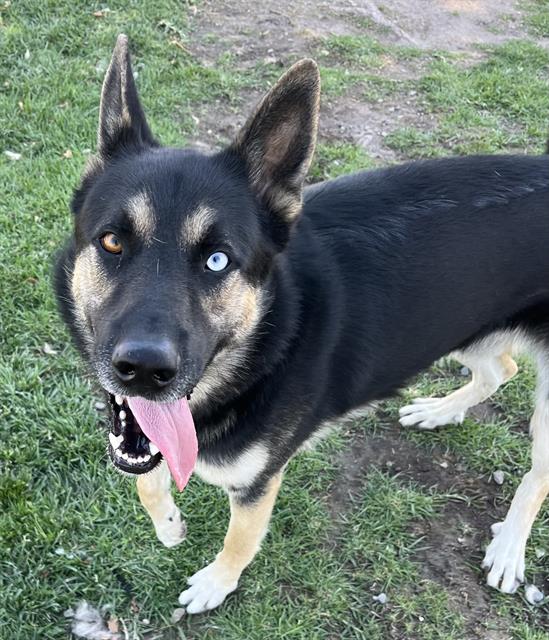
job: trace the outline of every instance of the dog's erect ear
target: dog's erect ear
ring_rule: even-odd
[[[109,67],[104,80],[101,98],[98,137],[98,154],[103,159],[107,159],[123,148],[136,150],[149,146],[158,146],[148,126],[138,95],[131,66],[127,35],[120,34],[117,39]]]
[[[303,182],[313,155],[317,132],[320,91],[320,78],[317,66],[313,60],[305,59],[292,66],[264,98],[254,113],[239,133],[231,146],[231,150],[239,154],[245,161],[252,188],[268,209],[288,223],[294,220],[300,211]]]

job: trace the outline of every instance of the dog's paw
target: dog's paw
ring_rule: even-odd
[[[157,537],[163,545],[169,548],[178,545],[185,539],[187,530],[186,524],[184,520],[182,520],[180,512],[176,507],[171,513],[162,519],[159,523],[155,523],[155,529]]]
[[[482,563],[482,567],[487,570],[487,584],[492,587],[508,594],[514,593],[520,584],[524,582],[525,560],[525,544],[521,542],[510,526],[503,523],[497,523],[492,526],[493,539],[487,548],[485,556]]]
[[[404,426],[416,425],[421,429],[430,430],[442,425],[453,424],[458,424],[462,423],[465,417],[465,411],[449,398],[417,398],[412,401],[412,404],[402,407],[399,411],[400,417],[399,422]]]
[[[182,592],[179,597],[179,604],[186,606],[186,613],[191,614],[200,613],[215,608],[221,604],[229,594],[237,588],[238,581],[230,571],[223,567],[222,563],[217,560],[196,573],[192,577],[188,579],[189,588]]]

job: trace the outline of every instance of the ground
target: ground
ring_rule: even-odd
[[[0,563],[0,639],[68,638],[69,619],[63,613],[83,599],[109,612],[111,625],[125,638],[241,640],[281,639],[538,640],[549,638],[549,607],[528,605],[522,589],[511,597],[487,589],[480,566],[491,523],[502,518],[529,459],[528,421],[535,376],[528,362],[521,362],[521,373],[458,426],[427,434],[403,429],[397,425],[398,407],[417,394],[441,395],[465,382],[467,373],[452,361],[442,361],[403,389],[402,397],[381,403],[366,418],[342,424],[322,445],[292,461],[262,553],[242,578],[240,589],[215,613],[170,621],[187,576],[214,556],[222,540],[228,512],[224,496],[195,479],[177,500],[188,520],[188,540],[176,549],[163,550],[139,505],[133,484],[122,479],[107,463],[100,393],[86,377],[57,315],[51,292],[51,258],[71,226],[68,205],[72,189],[94,144],[100,85],[117,32],[129,33],[138,83],[155,132],[165,143],[219,147],[231,138],[258,97],[289,64],[303,56],[315,57],[321,66],[324,85],[319,146],[310,180],[413,158],[480,152],[542,152],[549,126],[549,0],[411,0],[316,2],[309,0],[182,2],[173,1],[96,3],[20,0],[0,3],[0,172],[5,194],[0,201],[0,269],[3,291],[0,301],[0,423],[2,427],[0,466]],[[527,580],[548,592],[549,513],[545,510],[535,523],[527,554]],[[505,473],[502,486],[492,480],[496,469]],[[388,597],[384,605],[372,598],[382,592]]]

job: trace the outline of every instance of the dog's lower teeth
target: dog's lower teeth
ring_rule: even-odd
[[[123,441],[124,439],[123,435],[116,436],[111,432],[109,432],[109,440],[111,445],[113,449],[114,450],[118,449],[120,445]]]
[[[151,456],[153,456],[159,453],[159,449],[158,448],[154,443],[150,442],[149,444],[149,448]]]
[[[122,421],[126,419],[126,412],[123,410],[122,409],[119,413],[119,417]]]
[[[115,398],[116,403],[121,406],[123,405],[123,400],[122,396],[116,395]]]
[[[124,427],[122,428],[126,427],[126,422],[123,420],[121,420],[121,427]]]

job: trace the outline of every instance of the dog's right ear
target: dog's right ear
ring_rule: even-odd
[[[103,161],[110,158],[122,149],[138,151],[143,148],[158,145],[149,128],[138,95],[131,66],[127,35],[120,34],[117,39],[109,67],[106,73],[102,89],[97,146],[99,156]]]

